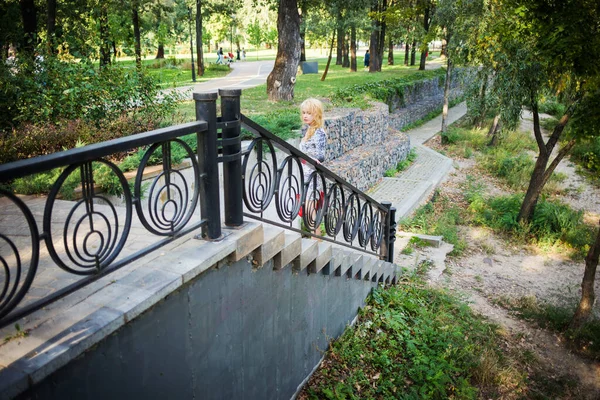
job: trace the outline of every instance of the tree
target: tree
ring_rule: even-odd
[[[249,42],[254,46],[257,51],[257,60],[258,58],[258,50],[260,46],[264,40],[264,31],[259,21],[255,19],[252,23],[248,25],[247,29],[247,33],[249,37]]]
[[[579,329],[584,323],[588,321],[592,313],[592,308],[594,304],[595,300],[594,285],[596,272],[600,256],[600,230],[599,228],[594,245],[590,248],[585,260],[585,268],[584,275],[581,286],[582,288],[582,294],[581,299],[570,323],[570,329]]]
[[[269,100],[275,101],[284,100],[292,100],[294,96],[294,89],[296,80],[296,76],[300,55],[300,21],[297,4],[297,0],[280,0],[279,4],[277,25],[278,33],[278,49],[274,67],[267,79],[267,92]]]

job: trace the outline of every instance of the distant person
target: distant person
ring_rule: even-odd
[[[234,54],[232,52],[228,52],[229,62],[230,63],[234,61]]]
[[[217,59],[216,63],[218,64],[222,64],[224,63],[223,56],[223,52],[222,47],[220,47],[217,52]]]
[[[364,56],[364,64],[365,68],[369,68],[370,62],[370,54],[368,49],[367,49]]]
[[[240,50],[241,49],[237,48],[236,55],[236,60],[239,60],[237,61],[241,60],[240,57]]]
[[[246,53],[245,48],[242,48],[242,61],[245,61],[246,57]]]

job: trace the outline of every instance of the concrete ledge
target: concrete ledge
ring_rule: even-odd
[[[399,231],[398,233],[397,231],[397,236],[404,237],[413,238],[411,237],[416,237],[434,247],[439,248],[441,245],[443,241],[443,237],[441,236],[426,235],[422,234],[413,233],[409,232]]]
[[[186,282],[194,278],[235,252],[247,255],[255,242],[251,237],[262,236],[262,224],[248,223],[241,228],[233,231],[219,243],[193,239],[190,234],[139,260],[50,305],[47,309],[40,310],[18,322],[22,330],[29,332],[28,336],[13,339],[0,345],[0,398],[13,398],[41,381],[116,331],[129,321],[141,314],[181,287]],[[0,330],[0,336],[9,337],[14,331],[13,326]]]

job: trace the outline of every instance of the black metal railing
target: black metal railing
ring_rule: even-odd
[[[0,327],[4,327],[29,314],[81,288],[188,233],[201,228],[204,237],[215,239],[221,235],[218,170],[215,152],[216,142],[216,94],[196,96],[197,121],[47,155],[0,165],[0,182],[6,187],[16,179],[57,169],[63,170],[52,186],[42,208],[28,205],[32,199],[25,200],[10,191],[0,188],[1,221],[0,228],[0,285]],[[80,278],[63,286],[54,284],[52,294],[39,298],[33,295],[24,301],[37,275],[41,256],[44,268],[59,268]],[[115,155],[148,145],[131,186],[124,174],[110,159]],[[143,229],[157,240],[138,250],[124,251],[134,218],[139,219],[138,229]],[[97,174],[110,175],[121,193],[120,204],[112,197],[98,191],[94,181]],[[190,161],[192,174],[186,175],[173,166],[171,153],[173,146],[179,146]],[[63,187],[75,179],[80,185],[80,200],[59,203]],[[141,183],[151,157],[158,157],[160,166],[150,185]],[[195,154],[181,137],[195,133],[199,149]],[[197,204],[201,206],[201,215],[197,216]]]
[[[371,254],[388,261],[393,261],[393,242],[395,238],[395,208],[391,207],[391,203],[379,203],[312,158],[243,115],[240,115],[243,127],[257,136],[243,152],[242,169],[243,198],[246,209],[244,216],[255,219],[357,250]],[[279,158],[274,148],[280,149]],[[297,225],[300,216],[301,226]]]
[[[300,151],[269,132],[240,113],[241,90],[219,90],[219,93],[194,93],[197,121],[47,155],[0,165],[0,268],[4,273],[0,272],[0,329],[111,273],[186,234],[200,230],[202,239],[219,240],[222,236],[218,163],[223,163],[224,226],[237,227],[248,217],[314,236],[323,223],[325,236],[320,238],[392,261],[395,226],[393,209],[390,203],[379,203]],[[58,169],[58,176],[45,199],[23,198],[4,188],[16,179]],[[146,149],[131,185],[125,174],[110,160],[115,156],[141,147]],[[64,279],[64,284],[55,285],[49,294],[29,293],[33,286],[54,272],[57,266],[76,279]],[[110,176],[121,194],[120,199],[98,192],[96,184],[98,174]],[[172,152],[175,147],[189,159],[192,168],[184,172],[174,166]],[[80,185],[80,199],[73,201],[60,200],[63,188],[75,182]],[[240,136],[242,125],[257,136],[243,151]],[[151,160],[158,161],[158,170],[149,184],[143,177]],[[194,133],[198,147],[195,153],[182,137]],[[216,100],[221,97],[221,117],[217,118]],[[137,239],[127,242],[133,228]],[[298,222],[301,218],[305,227],[300,229]]]

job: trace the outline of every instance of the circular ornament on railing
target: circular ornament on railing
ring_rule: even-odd
[[[169,141],[154,144],[147,149],[140,163],[136,177],[134,191],[136,212],[141,222],[148,231],[160,236],[171,236],[183,229],[192,217],[198,203],[200,182],[199,167],[193,150],[186,143],[179,139],[173,139]],[[192,164],[192,182],[188,182],[185,175],[180,171],[172,168],[171,155],[171,148],[172,144],[178,144],[183,148]],[[143,174],[150,158],[160,146],[163,159],[162,171],[154,178],[147,191],[143,194]]]
[[[325,178],[321,172],[314,170],[308,177],[307,182],[304,183],[303,220],[307,228],[311,231],[315,231],[320,225],[323,217],[325,202],[325,195],[324,191],[326,186]]]
[[[256,213],[266,210],[273,198],[275,186],[277,165],[274,147],[270,140],[260,137],[254,139],[248,148],[243,160],[242,168],[243,174],[242,178],[244,202],[249,211]],[[249,172],[247,170],[252,154],[256,154],[256,161]],[[265,153],[270,154],[270,163],[266,161],[267,156]],[[268,151],[264,150],[266,145]]]
[[[358,230],[358,239],[360,247],[366,247],[371,237],[372,224],[373,216],[373,210],[371,204],[367,201],[365,201],[362,207],[360,215],[360,222]]]
[[[301,161],[296,156],[288,156],[282,162],[277,172],[277,190],[275,193],[275,199],[276,209],[280,220],[287,223],[291,223],[298,215],[303,201],[303,193],[304,179],[302,173]]]
[[[371,229],[371,237],[370,241],[372,250],[377,251],[380,247],[382,242],[383,236],[385,216],[384,212],[379,208],[374,214],[371,224],[372,228]]]
[[[79,275],[91,275],[107,267],[121,252],[127,239],[131,225],[132,212],[131,199],[131,194],[128,183],[122,172],[117,166],[107,160],[97,160],[93,162],[80,163],[72,165],[65,169],[54,184],[46,202],[43,220],[43,227],[45,235],[45,242],[51,257],[59,267],[71,273]],[[116,207],[107,196],[96,194],[94,186],[94,164],[99,165],[104,168],[108,168],[108,173],[116,176],[123,195],[124,207]],[[66,215],[61,210],[55,216],[54,211],[60,190],[67,178],[79,168],[82,191],[82,198],[75,202],[69,202],[64,204],[72,207]],[[53,228],[53,223],[61,224],[62,232],[56,232]],[[64,255],[59,255],[57,250],[64,251]],[[61,243],[59,248],[56,243]]]
[[[329,188],[326,195],[325,206],[326,213],[325,214],[325,230],[329,236],[334,237],[340,232],[344,221],[345,205],[345,195],[340,183],[333,183]]]
[[[39,258],[39,236],[37,226],[32,214],[23,201],[8,191],[0,189],[0,202],[8,201],[17,207],[27,225],[29,235],[29,239],[23,239],[27,237],[22,230],[17,235],[12,235],[7,223],[0,226],[0,267],[3,273],[3,277],[0,281],[0,319],[9,314],[23,298],[30,287],[37,271]],[[24,254],[30,254],[28,265],[24,265],[24,261],[20,251]],[[11,222],[15,222],[19,218],[10,214]],[[8,204],[1,205],[5,211],[12,207]]]
[[[348,198],[345,209],[345,214],[343,228],[343,232],[344,238],[349,244],[353,241],[357,234],[360,221],[360,200],[357,193],[352,193]]]

